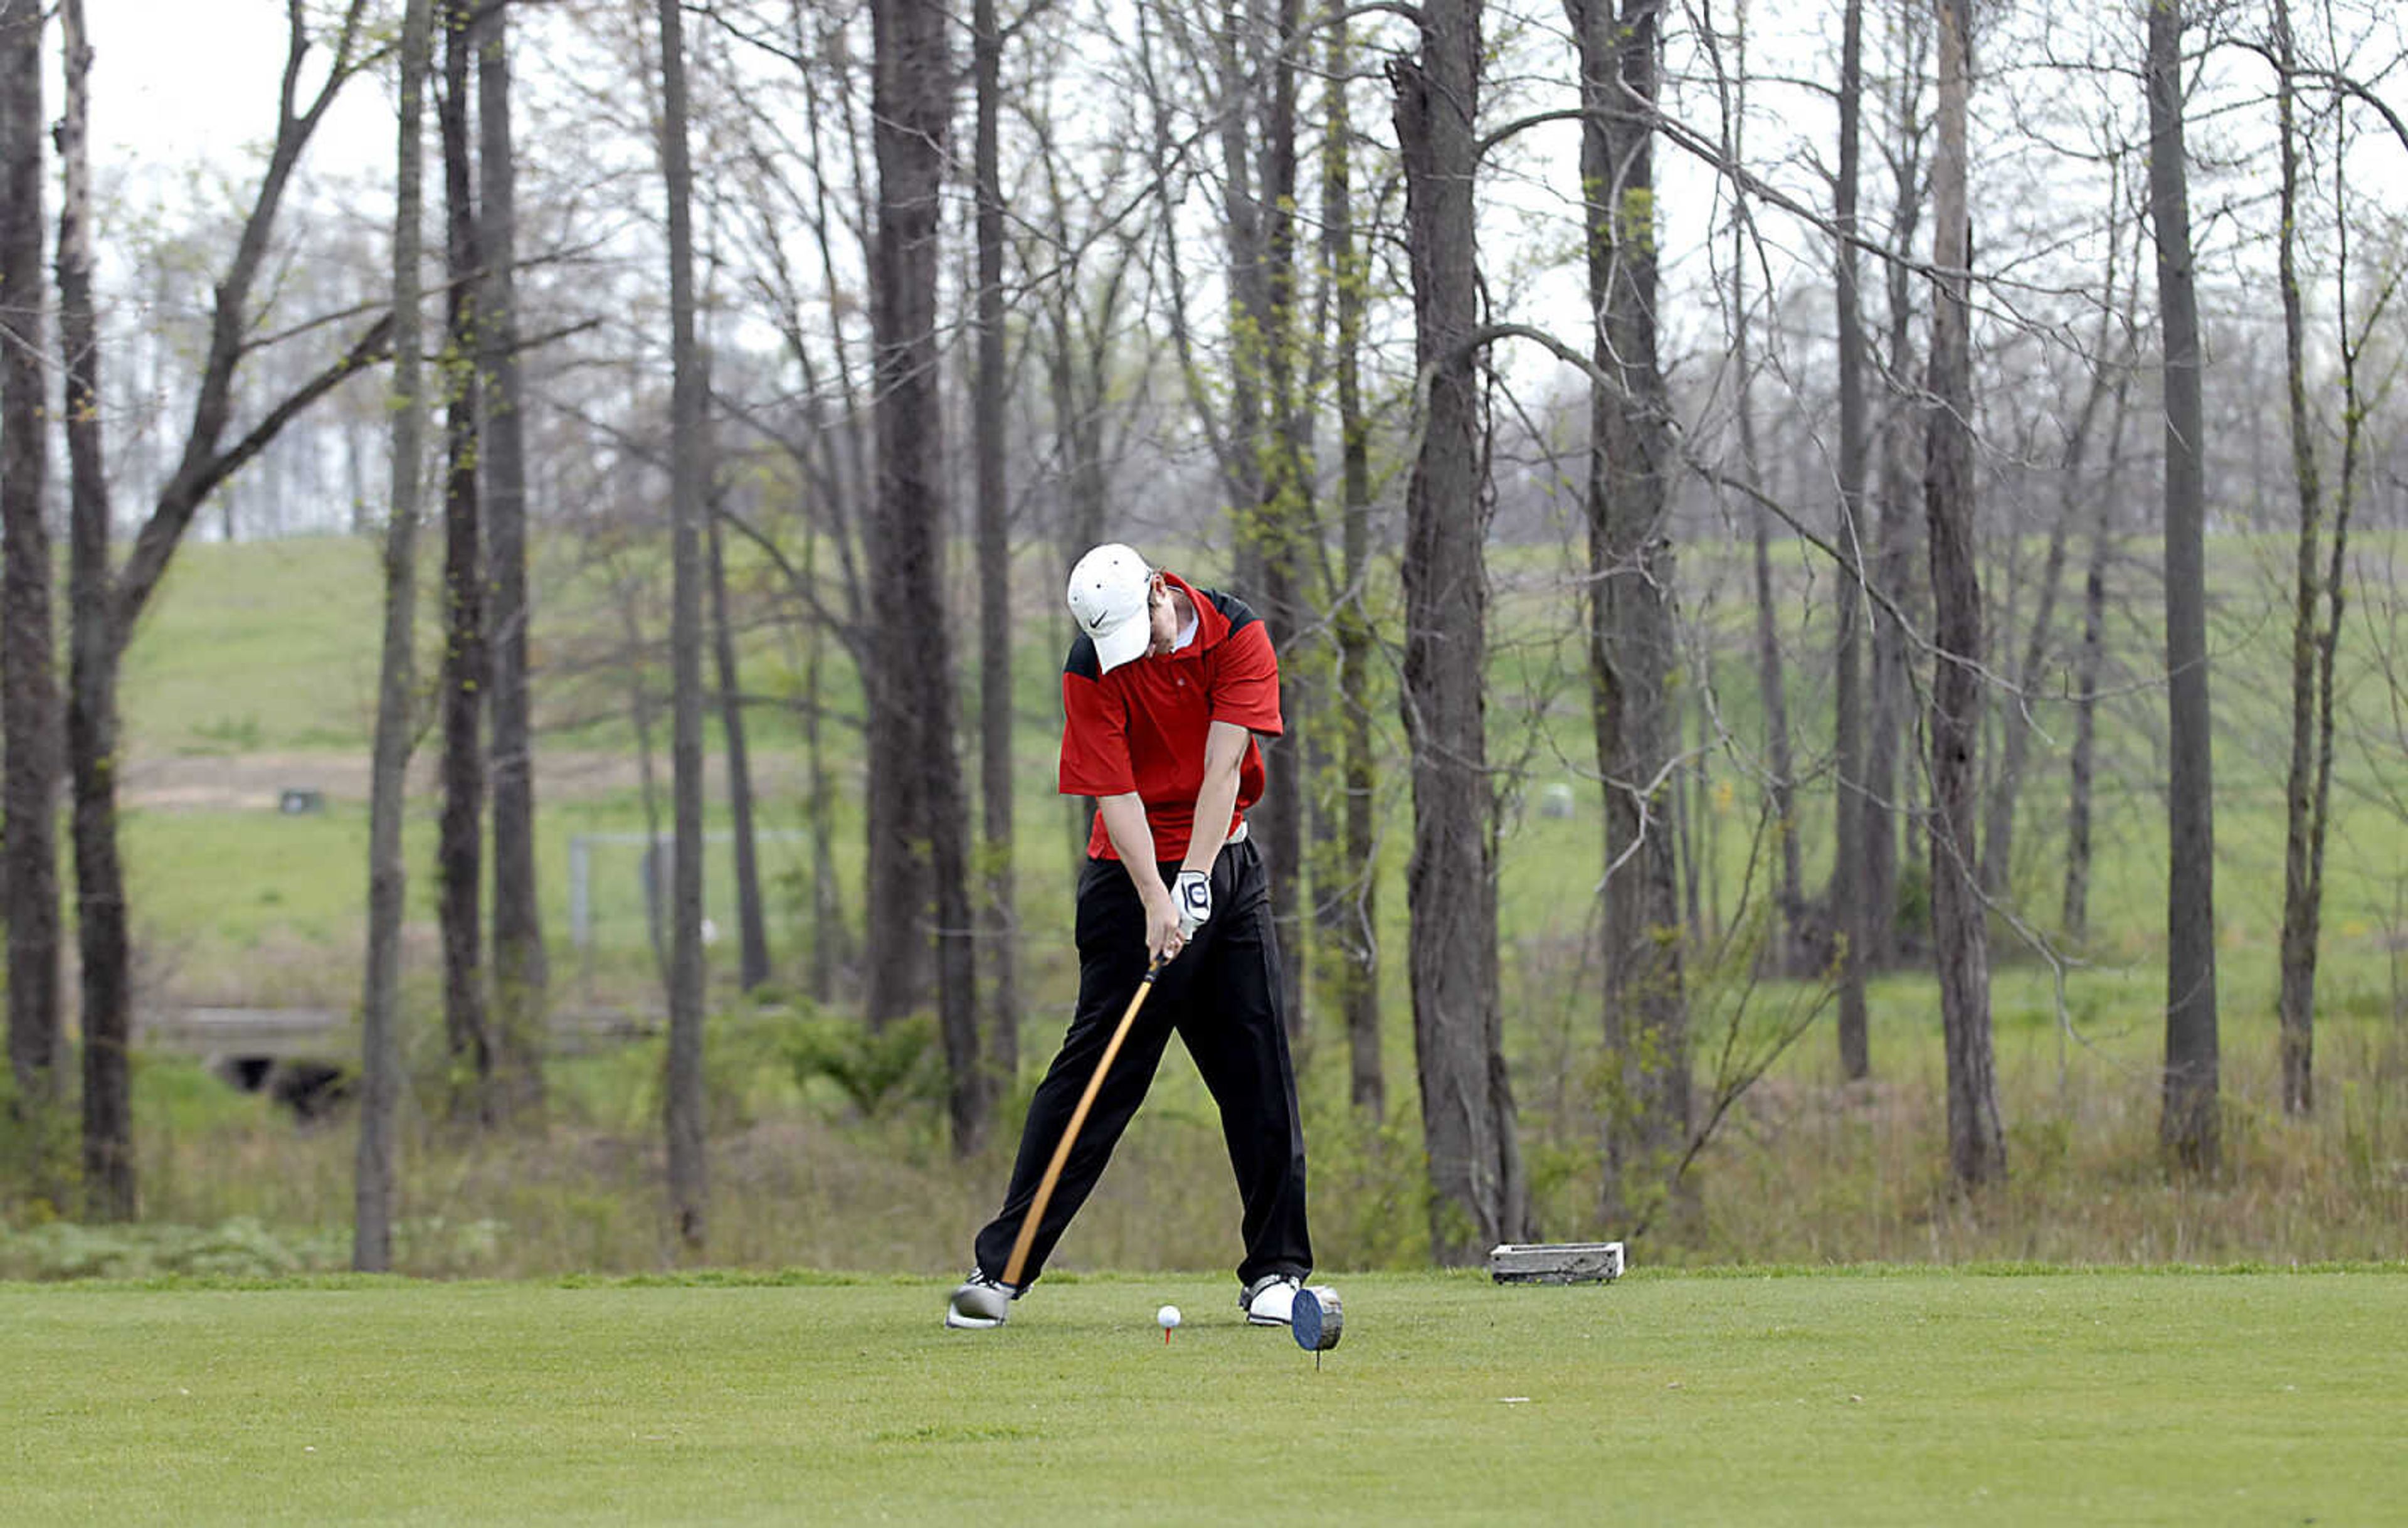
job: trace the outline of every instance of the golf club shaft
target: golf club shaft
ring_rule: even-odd
[[[1147,971],[1111,1037],[1068,1123],[1024,1216],[1002,1276],[1002,1283],[1018,1287],[1039,1222],[1108,1072],[1165,963],[1157,959]]]

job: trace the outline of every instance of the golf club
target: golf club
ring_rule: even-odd
[[[1168,959],[1158,956],[1150,965],[1110,1039],[1068,1121],[1024,1217],[1002,1276],[1002,1284],[1018,1287],[1037,1228],[1106,1075]]]

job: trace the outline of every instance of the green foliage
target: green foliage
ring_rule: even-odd
[[[857,1022],[820,1015],[795,1021],[785,1034],[784,1054],[796,1081],[807,1088],[817,1082],[830,1083],[863,1119],[879,1119],[896,1110],[941,1103],[945,1088],[933,1016],[917,1013],[875,1030]]]
[[[168,1224],[84,1225],[56,1219],[18,1232],[0,1227],[0,1279],[33,1281],[195,1277],[259,1279],[348,1269],[352,1247],[349,1229],[274,1230],[249,1217],[237,1217],[210,1227]],[[492,1219],[455,1224],[437,1218],[406,1220],[395,1229],[397,1253],[414,1265],[430,1269],[486,1265],[492,1261],[504,1228]]]

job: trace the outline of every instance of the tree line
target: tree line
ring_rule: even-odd
[[[36,1190],[102,1218],[134,1214],[125,874],[118,859],[118,680],[178,545],[215,503],[231,538],[244,495],[316,485],[347,463],[351,504],[334,517],[382,536],[356,1261],[385,1266],[397,1141],[405,765],[422,728],[440,732],[443,1029],[463,1117],[494,1128],[539,1118],[550,977],[538,914],[532,764],[545,685],[529,646],[546,535],[598,557],[666,547],[666,640],[635,627],[624,643],[649,762],[649,673],[667,696],[671,872],[661,967],[668,1022],[665,1132],[676,1236],[703,1247],[704,771],[725,773],[739,917],[735,986],[770,978],[748,720],[790,706],[803,734],[813,858],[804,987],[877,1030],[932,1008],[953,1149],[984,1146],[1017,1070],[1023,980],[1010,660],[1024,569],[1121,535],[1223,557],[1281,643],[1288,713],[1257,827],[1294,959],[1290,1013],[1342,1042],[1354,1106],[1389,1108],[1377,894],[1383,861],[1402,858],[1413,1084],[1440,1261],[1533,1231],[1500,974],[1499,834],[1526,771],[1498,699],[1500,565],[1553,536],[1583,730],[1565,762],[1603,814],[1594,963],[1579,980],[1602,1060],[1601,1225],[1668,1225],[1694,1205],[1691,1168],[1733,1102],[1828,1005],[1840,1075],[1873,1074],[1866,981],[1904,967],[1936,977],[1946,1067],[1947,1168],[1969,1193],[2007,1176],[1988,997],[1997,938],[2067,960],[2089,923],[2090,815],[2103,733],[2147,731],[2165,826],[2162,1147],[2172,1168],[2218,1169],[2220,1112],[2212,529],[2281,529],[2291,547],[2279,1002],[2283,1104],[2314,1109],[2315,975],[2336,761],[2354,740],[2344,652],[2352,582],[2366,584],[2371,656],[2389,674],[2393,584],[2372,583],[2351,543],[2367,520],[2397,528],[2398,445],[2378,425],[2401,352],[2401,209],[2378,188],[2408,148],[2384,82],[2406,50],[2388,13],[2322,0],[2065,18],[1963,0],[1843,0],[1827,7],[1566,0],[1558,14],[1481,1],[522,5],[501,0],[289,7],[274,133],[246,200],[184,242],[206,253],[190,284],[193,343],[160,350],[123,317],[165,241],[94,251],[81,0],[0,3],[0,519],[6,519],[6,901],[13,1114]],[[294,218],[312,138],[339,95],[397,80],[392,221],[378,238]],[[2047,915],[2018,887],[2042,708],[2071,712],[2061,884]],[[1760,715],[1722,711],[1701,599],[1718,558],[1742,548],[1750,677]],[[1727,908],[1698,796],[1713,770],[1756,800],[1766,879]],[[1727,915],[1753,969],[1808,995],[1769,1034],[1699,1002]],[[62,861],[73,872],[83,1152],[70,1175],[53,1138],[67,1073]],[[738,596],[795,633],[786,695],[747,689]],[[2157,660],[2110,670],[2118,584],[2146,585]],[[838,887],[829,843],[836,797],[857,788],[865,808],[864,876]],[[421,521],[441,531],[439,631],[414,627]],[[53,440],[64,440],[67,567],[62,589],[50,532]],[[2280,293],[2280,344],[2258,343],[2244,296],[2270,280]],[[857,780],[836,778],[826,730],[858,729]],[[1409,842],[1383,843],[1383,789],[1393,770]],[[1802,629],[1785,616],[1796,560],[1815,593]],[[1828,735],[1788,710],[1810,670]],[[139,512],[109,487],[112,462],[137,472]],[[109,381],[103,360],[143,359],[143,388]]]

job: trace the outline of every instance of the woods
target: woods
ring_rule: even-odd
[[[1874,1149],[1905,1218],[1994,1228],[2094,1180],[2237,1187],[2322,1164],[2337,1227],[2390,1203],[2408,928],[2399,739],[2402,204],[2399,17],[2354,0],[2056,16],[1937,0],[1670,7],[1652,0],[1422,0],[1398,7],[867,4],[258,6],[280,50],[222,94],[248,146],[201,198],[131,173],[177,151],[164,124],[93,142],[136,43],[108,0],[0,8],[0,523],[6,529],[7,1213],[136,1221],[178,1138],[135,1104],[150,1035],[197,1009],[342,1009],[358,1267],[406,1266],[415,1152],[538,1154],[638,1139],[663,1257],[703,1261],[741,1244],[770,1120],[809,1119],[820,1160],[981,1160],[1067,1013],[1083,803],[1053,804],[1065,569],[1088,544],[1116,539],[1249,600],[1280,648],[1284,726],[1251,829],[1269,869],[1309,1132],[1365,1205],[1356,1255],[1463,1263],[1526,1236],[1618,1235],[1703,1256],[1766,1220],[1808,1240],[1815,1159]],[[349,610],[349,696],[292,725],[156,684],[185,546],[232,556],[324,541],[375,545],[377,621]],[[194,915],[165,871],[160,770],[201,778],[248,758],[361,780],[339,903],[251,891],[266,829],[241,827],[218,913]],[[628,1034],[643,1077],[604,1107],[580,1038]]]

